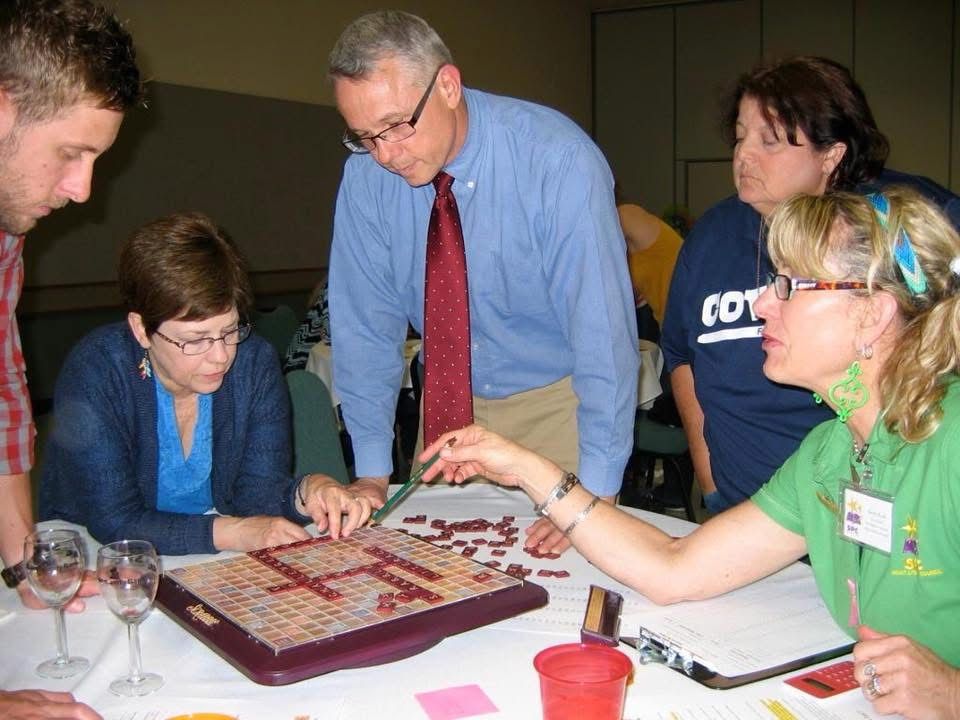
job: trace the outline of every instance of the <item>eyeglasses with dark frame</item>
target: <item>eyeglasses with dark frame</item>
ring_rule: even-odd
[[[405,140],[414,135],[416,131],[416,126],[425,107],[437,79],[441,66],[434,73],[423,95],[414,110],[409,120],[391,125],[376,135],[366,136],[357,135],[349,130],[345,131],[341,141],[344,146],[353,153],[360,154],[366,154],[372,152],[376,147],[377,140],[395,143]]]
[[[773,287],[776,297],[783,302],[789,300],[794,292],[812,290],[847,290],[864,289],[868,287],[867,283],[859,281],[831,281],[802,278],[795,278],[782,274],[768,273],[767,280],[767,288]]]
[[[222,341],[226,347],[240,344],[249,337],[252,327],[250,323],[239,324],[236,329],[229,331],[218,337],[205,337],[187,341],[176,341],[157,330],[153,333],[166,341],[178,347],[184,355],[191,356],[201,355],[209,351],[217,341]]]

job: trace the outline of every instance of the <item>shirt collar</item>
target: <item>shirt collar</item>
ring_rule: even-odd
[[[473,190],[478,179],[479,169],[479,161],[482,149],[482,140],[487,122],[486,109],[480,94],[468,88],[463,88],[463,96],[466,107],[468,123],[467,134],[463,145],[455,158],[443,169],[455,178],[457,190]]]

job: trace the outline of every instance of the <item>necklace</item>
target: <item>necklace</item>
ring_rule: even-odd
[[[869,443],[864,443],[862,447],[854,439],[853,446],[853,450],[856,463],[863,463],[866,455],[869,448]]]
[[[872,478],[872,470],[871,465],[867,457],[869,447],[869,443],[865,443],[861,446],[854,440],[852,449],[854,462],[851,465],[851,476],[854,486],[858,487],[862,485],[870,486]],[[862,477],[856,472],[855,464],[859,464],[863,466],[862,473]]]
[[[756,283],[755,287],[759,289],[761,287],[760,280],[761,254],[764,227],[765,223],[763,218],[761,215],[756,244]]]

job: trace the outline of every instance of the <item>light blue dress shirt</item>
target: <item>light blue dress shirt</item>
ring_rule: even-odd
[[[473,394],[483,398],[501,398],[550,384],[570,374],[580,404],[577,411],[581,480],[593,492],[610,496],[618,491],[631,449],[639,362],[633,298],[625,258],[625,246],[615,206],[612,175],[600,150],[574,123],[556,111],[527,102],[464,89],[469,121],[465,145],[445,170],[455,178],[453,190],[459,208],[467,258],[471,325]],[[336,204],[329,287],[335,387],[354,446],[357,476],[389,475],[395,406],[404,368],[402,350],[408,321],[422,333],[426,236],[435,190],[431,184],[412,189],[404,179],[381,168],[369,154],[348,157]]]

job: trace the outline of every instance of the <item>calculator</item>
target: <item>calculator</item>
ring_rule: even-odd
[[[850,661],[842,661],[785,680],[784,682],[815,697],[822,699],[832,697],[860,686],[854,676],[854,663]]]

